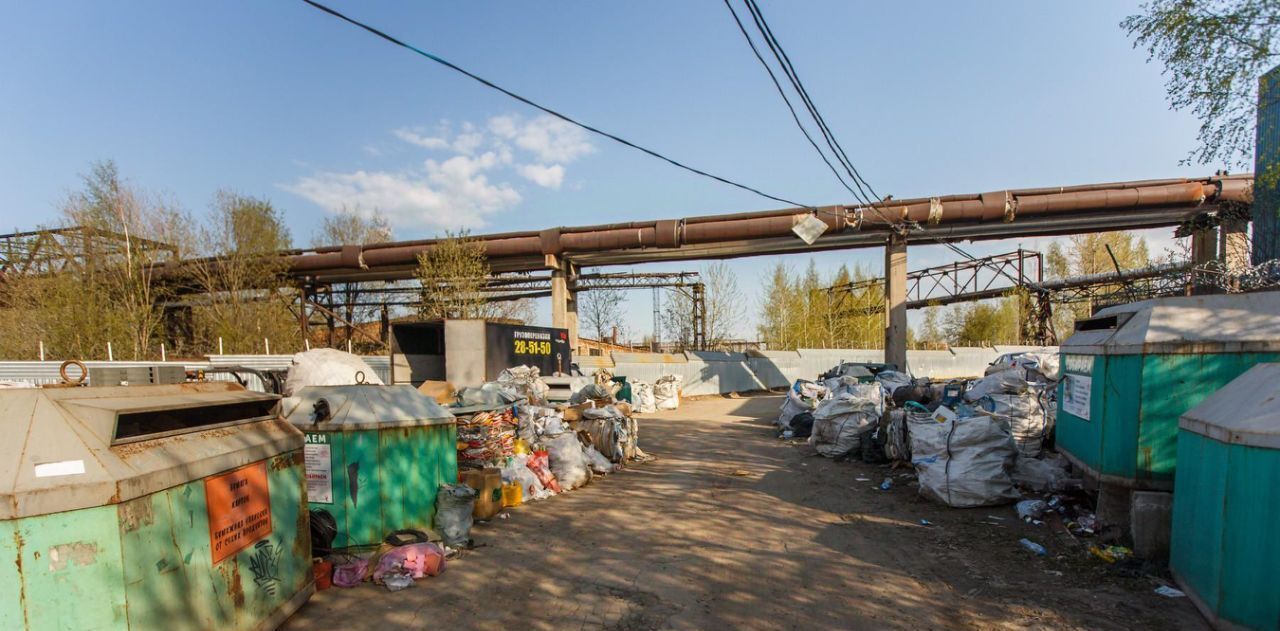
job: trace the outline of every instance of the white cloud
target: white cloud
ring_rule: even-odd
[[[444,137],[425,136],[417,131],[406,128],[394,130],[393,134],[398,138],[404,141],[427,149],[436,150],[449,148],[450,144]]]
[[[359,171],[348,173],[319,173],[282,187],[334,212],[346,207],[376,208],[386,213],[395,225],[431,228],[476,228],[484,225],[487,216],[515,205],[521,201],[519,193],[506,183],[491,183],[483,172],[497,165],[499,156],[489,151],[479,157],[457,156],[441,162],[427,160],[421,169],[403,172]]]
[[[528,180],[542,187],[554,189],[559,189],[564,180],[565,168],[560,164],[550,165],[529,164],[516,167],[518,174]]]
[[[483,228],[489,215],[514,207],[523,199],[514,186],[503,179],[519,177],[540,187],[557,190],[564,184],[569,163],[595,150],[587,134],[581,129],[547,115],[526,119],[517,115],[493,116],[482,124],[464,122],[459,126],[442,119],[435,127],[403,127],[391,131],[395,137],[411,146],[441,155],[402,170],[359,170],[351,172],[317,172],[280,187],[334,212],[346,207],[378,208],[397,226],[408,228]],[[391,155],[369,145],[364,150],[373,157]]]
[[[534,154],[537,160],[544,163],[554,162],[567,163],[595,151],[587,132],[578,127],[549,115],[542,115],[526,122],[515,116],[503,116],[491,118],[489,122],[489,128],[495,135],[514,142],[517,147]]]

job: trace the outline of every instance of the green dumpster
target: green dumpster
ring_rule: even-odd
[[[227,382],[123,387],[17,389],[0,391],[0,414],[10,439],[2,444],[4,483],[0,505],[0,629],[273,629],[305,602],[314,590],[308,522],[303,495],[302,434],[273,413],[277,399]]]
[[[333,548],[378,545],[389,532],[405,529],[425,530],[432,527],[439,484],[457,482],[456,424],[453,414],[409,385],[308,386],[282,402],[286,419],[305,434],[306,473],[309,508],[329,511],[338,526]]]
[[[1062,380],[1059,386],[1056,437],[1059,450],[1092,478],[1120,488],[1172,491],[1175,470],[1178,417],[1208,396],[1259,362],[1280,361],[1280,291],[1247,294],[1162,298],[1102,309],[1093,318],[1077,321],[1074,334],[1060,347]]]
[[[1186,593],[1216,628],[1275,629],[1280,622],[1280,583],[1272,576],[1280,563],[1280,542],[1275,535],[1280,506],[1280,419],[1280,364],[1258,364],[1181,417],[1178,441],[1179,470],[1175,484],[1170,569]]]

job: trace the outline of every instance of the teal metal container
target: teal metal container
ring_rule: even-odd
[[[433,527],[437,490],[442,483],[457,483],[456,419],[450,412],[409,385],[307,386],[282,403],[287,420],[305,434],[308,507],[328,511],[335,519],[338,531],[333,547],[376,546],[391,532],[404,529],[426,530]]]
[[[0,416],[11,439],[0,444],[0,468],[6,480],[0,503],[0,628],[46,630],[85,629],[273,629],[302,605],[314,591],[303,483],[302,434],[273,414],[278,397],[246,391],[235,384],[208,383],[152,386],[0,390]]]
[[[1170,566],[1177,580],[1204,615],[1218,628],[1277,629],[1280,625],[1280,583],[1274,576],[1280,565],[1280,538],[1275,537],[1280,518],[1280,378],[1280,364],[1260,364],[1209,397],[1180,418],[1178,444],[1179,471],[1175,485]]]
[[[1062,380],[1059,386],[1056,437],[1059,450],[1091,477],[1102,482],[1127,488],[1172,491],[1177,457],[1177,418],[1257,363],[1280,360],[1280,291],[1249,294],[1179,297],[1150,300],[1103,309],[1090,319],[1077,321],[1075,333],[1060,347]]]

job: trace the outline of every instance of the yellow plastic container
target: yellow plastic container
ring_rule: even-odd
[[[512,507],[521,506],[523,499],[523,490],[519,484],[514,483],[502,484],[502,502],[504,507]]]
[[[530,450],[526,441],[521,438],[517,438],[514,443],[513,448],[513,453],[517,455],[529,454]]]

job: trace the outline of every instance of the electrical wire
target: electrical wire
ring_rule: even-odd
[[[774,72],[759,51],[754,41],[750,36],[732,5],[731,0],[724,0],[725,5],[731,13],[735,23],[757,59],[767,72],[776,90],[783,100],[795,123],[809,143],[843,186],[855,199],[859,199],[858,195],[827,157],[801,121],[793,105]]]
[[[898,230],[912,229],[922,231],[925,235],[963,257],[972,261],[980,260],[958,246],[931,234],[916,222],[892,221],[876,204],[883,205],[884,201],[858,171],[820,113],[800,78],[789,56],[776,37],[755,0],[742,0],[750,12],[757,28],[769,49],[816,124],[829,148],[863,195],[854,194],[856,199],[863,203],[888,224]],[[725,1],[756,56],[764,66],[795,118],[795,113],[788,98],[779,85],[773,71],[758,52],[753,42],[746,32],[729,2]],[[1001,269],[996,270],[1016,285],[1026,285],[1038,291],[1044,291],[1037,284],[1020,282]],[[796,117],[802,131],[827,162],[825,156]]]
[[[481,84],[554,117],[593,133],[649,155],[679,168],[755,194],[768,199],[808,209],[816,209],[816,207],[766,193],[760,190],[693,167],[608,132],[586,124],[496,84],[438,56],[420,49],[394,37],[378,29],[313,0],[300,0],[307,4],[389,42],[418,54],[465,76]]]

